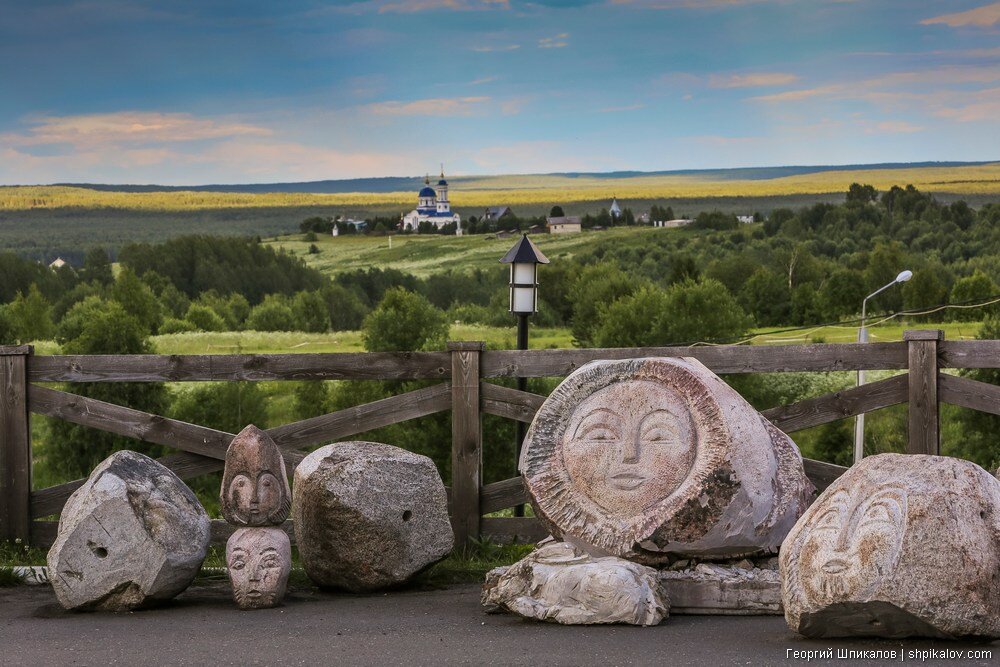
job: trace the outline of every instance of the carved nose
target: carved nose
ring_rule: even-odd
[[[638,436],[632,438],[628,438],[624,440],[623,444],[622,459],[624,463],[637,463],[640,456],[640,446],[638,440]]]

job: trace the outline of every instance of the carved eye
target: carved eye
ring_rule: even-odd
[[[676,435],[673,429],[664,425],[657,425],[645,430],[642,437],[643,441],[651,443],[662,444],[666,444],[676,442]]]
[[[230,565],[230,568],[236,570],[240,570],[245,567],[245,563],[242,559],[238,559],[233,561]]]
[[[593,441],[612,441],[618,439],[618,434],[612,427],[604,423],[585,424],[578,432],[578,439]]]
[[[266,569],[279,569],[280,565],[276,557],[268,557],[262,561],[261,566]]]
[[[817,521],[815,529],[820,530],[837,530],[841,528],[840,511],[838,507],[824,512]]]
[[[246,486],[247,482],[248,481],[242,478],[238,478],[235,482],[235,485],[240,488],[242,488]]]
[[[893,526],[897,524],[897,518],[901,512],[898,503],[894,500],[890,498],[884,498],[874,502],[866,508],[863,520],[863,524],[881,524]]]

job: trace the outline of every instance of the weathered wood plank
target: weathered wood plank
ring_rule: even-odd
[[[6,348],[7,353],[0,355],[0,541],[20,539],[27,543],[30,538],[30,502],[32,454],[30,429],[27,406],[26,384],[27,360],[32,349],[26,345],[14,348]]]
[[[31,384],[28,390],[30,412],[56,418],[149,443],[157,444],[217,459],[223,459],[233,435],[229,433],[160,416],[99,400]]]
[[[373,402],[270,429],[268,432],[281,449],[297,449],[326,443],[370,430],[448,410],[451,406],[451,387],[448,382],[438,384]]]
[[[450,372],[448,352],[386,352],[380,353],[281,354],[238,355],[59,355],[34,357],[29,367],[29,381],[36,382],[145,382],[305,380],[424,379],[447,379]]]
[[[1000,415],[1000,386],[995,385],[963,377],[939,373],[938,380],[938,398],[942,402],[988,413]]]
[[[451,384],[452,412],[452,471],[451,516],[456,548],[465,549],[480,536],[480,497],[482,454],[482,434],[480,404],[480,357],[485,344],[449,343],[452,357]]]
[[[483,382],[481,387],[483,412],[523,422],[530,423],[547,397],[490,383]]]
[[[836,479],[847,471],[846,467],[815,460],[804,458],[803,463],[806,475],[813,483],[820,493],[825,489]]]
[[[907,368],[907,344],[900,342],[863,344],[825,344],[786,346],[720,346],[648,348],[573,349],[517,351],[513,350],[483,352],[483,377],[538,377],[565,376],[588,362],[601,359],[617,359],[658,356],[675,357],[695,357],[716,373],[784,372],[868,370],[894,370]]]
[[[943,336],[943,332],[906,331],[903,336],[908,345],[909,378],[908,389],[908,453],[937,455],[940,451],[938,386],[938,345]],[[928,336],[932,332],[937,336]]]
[[[480,495],[480,510],[484,515],[499,511],[529,502],[529,497],[520,476],[502,481],[484,485]]]
[[[274,428],[267,431],[279,446],[290,473],[306,455],[292,450],[340,439],[375,428],[445,410],[450,407],[450,390],[447,382],[348,409]],[[176,473],[182,480],[221,470],[225,453],[223,448],[218,459],[214,450],[211,456],[185,452],[164,456],[158,461]],[[59,512],[71,494],[85,482],[83,478],[31,493],[31,517],[38,518]],[[189,425],[195,434],[205,427]],[[234,434],[215,432],[231,440]],[[174,445],[170,442],[161,442],[169,447]]]
[[[983,340],[951,341],[943,340],[938,343],[939,363],[940,368],[964,368],[968,369],[983,368],[1000,368],[1000,340]]]
[[[908,389],[908,379],[905,373],[876,382],[804,400],[785,406],[781,406],[764,411],[762,414],[783,431],[790,432],[801,430],[867,412],[906,402]]]
[[[534,543],[543,540],[549,536],[549,531],[534,517],[495,518],[491,517],[483,517],[481,521],[481,530],[483,537],[497,543]]]

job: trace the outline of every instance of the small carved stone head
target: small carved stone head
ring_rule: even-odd
[[[291,563],[290,539],[281,528],[244,528],[236,531],[227,542],[226,559],[235,602],[242,609],[258,609],[272,607],[280,604],[286,592]]]
[[[288,517],[291,501],[291,494],[281,453],[274,441],[264,432],[251,424],[235,437],[228,448],[220,498],[222,514],[230,524],[245,526],[260,526],[279,525]]]

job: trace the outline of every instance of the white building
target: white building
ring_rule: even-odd
[[[616,219],[621,217],[622,213],[622,210],[617,200],[616,196],[613,196],[613,200],[610,206],[609,211],[611,217]]]
[[[672,219],[674,220],[662,221],[653,221],[653,227],[658,228],[673,228],[685,226],[690,224],[694,221],[690,219]]]
[[[430,186],[429,178],[425,178],[425,187],[419,191],[417,208],[402,217],[402,230],[418,231],[420,224],[427,222],[433,223],[438,230],[450,223],[456,224],[456,235],[462,235],[460,215],[451,211],[448,195],[448,184],[444,177],[442,168],[441,177],[437,184],[436,190]]]
[[[740,223],[747,224],[752,224],[754,221],[754,215],[737,215],[736,217]]]

